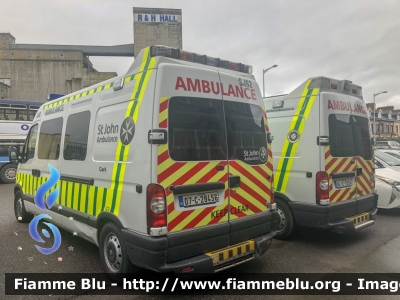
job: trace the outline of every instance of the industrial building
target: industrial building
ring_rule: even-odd
[[[84,48],[77,46],[43,45],[15,44],[15,37],[8,33],[0,33],[0,98],[5,99],[9,99],[33,101],[46,102],[46,96],[50,93],[68,94],[108,79],[117,76],[117,72],[99,72],[95,69],[87,56]],[[130,55],[133,56],[133,50]]]
[[[143,8],[133,7],[134,43],[114,46],[53,45],[37,44],[16,44],[16,38],[10,33],[0,33],[0,99],[9,99],[45,102],[48,94],[68,94],[117,76],[117,72],[98,72],[89,60],[89,56],[114,56],[133,57],[146,47],[153,45],[163,45],[182,49],[182,11],[178,9],[152,8]]]

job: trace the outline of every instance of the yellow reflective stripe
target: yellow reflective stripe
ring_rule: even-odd
[[[308,86],[312,80],[308,80],[303,91],[299,102],[293,117],[289,128],[287,134],[292,130],[296,129],[299,133],[301,138],[304,129],[305,121],[307,120],[315,99],[319,92],[319,88],[316,88],[311,91],[311,95],[307,95],[309,92]],[[290,176],[290,172],[292,167],[294,154],[296,153],[299,142],[292,143],[290,153],[287,153],[290,143],[286,136],[284,143],[281,154],[281,158],[279,159],[276,174],[276,178],[278,179],[277,190],[283,193],[286,191],[288,181]],[[308,105],[307,106],[303,114],[304,115],[300,115],[301,111],[304,107],[304,105]],[[306,103],[307,97],[309,97],[308,103]],[[295,128],[297,124],[298,128]],[[284,164],[286,161],[286,167]]]

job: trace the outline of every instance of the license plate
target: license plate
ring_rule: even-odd
[[[179,206],[184,208],[189,207],[205,205],[217,203],[219,200],[219,193],[217,192],[206,192],[208,193],[203,193],[188,195],[178,196],[179,202]]]
[[[336,189],[340,189],[350,187],[353,185],[353,178],[349,178],[351,179],[335,180],[334,182]]]

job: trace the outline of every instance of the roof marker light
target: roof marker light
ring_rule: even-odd
[[[244,73],[252,74],[253,70],[252,66],[228,61],[217,58],[185,51],[181,51],[180,49],[163,46],[150,46],[150,57],[161,56],[193,62],[212,66],[222,68],[228,69]]]

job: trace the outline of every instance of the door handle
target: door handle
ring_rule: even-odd
[[[358,168],[357,169],[357,176],[360,176],[362,174],[362,170],[364,170],[360,167]]]
[[[229,176],[229,188],[235,188],[240,187],[240,176]]]
[[[32,175],[36,177],[40,177],[40,170],[34,169],[32,169]]]

